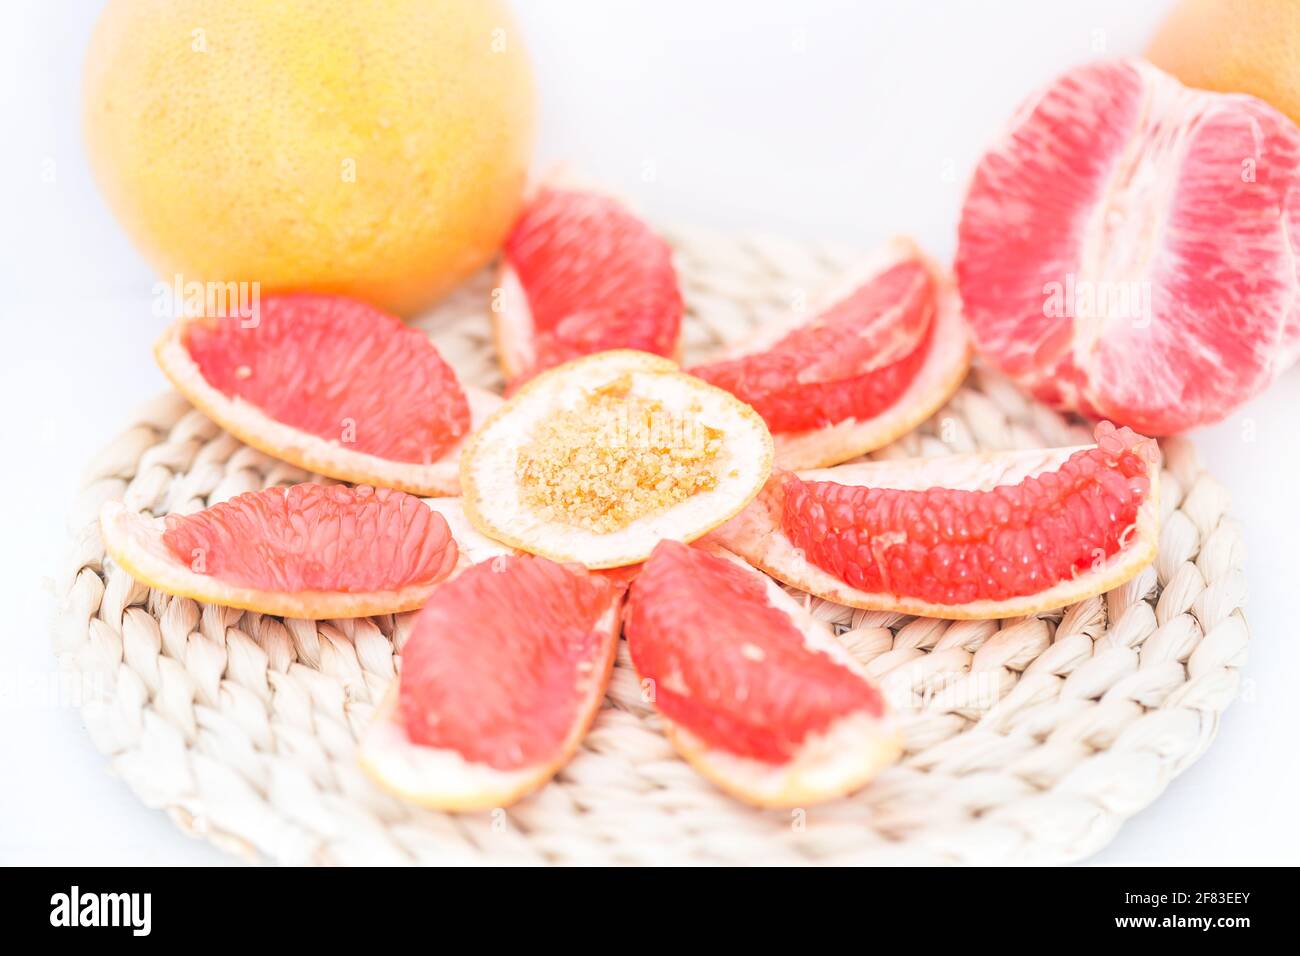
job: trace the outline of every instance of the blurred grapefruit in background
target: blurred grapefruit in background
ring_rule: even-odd
[[[517,215],[532,145],[534,103],[530,65],[509,7],[498,0],[281,0],[112,0],[101,15],[87,54],[84,78],[84,132],[91,165],[110,206],[160,276],[183,275],[186,281],[259,281],[264,289],[302,289],[344,293],[408,315],[433,301],[492,257]]]
[[[1190,86],[1221,92],[1242,92],[1252,94],[1272,104],[1300,125],[1300,3],[1295,0],[1183,0],[1176,4],[1151,41],[1146,57]]]

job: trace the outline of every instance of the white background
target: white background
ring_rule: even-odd
[[[939,256],[951,257],[963,183],[981,149],[1028,90],[1068,65],[1097,55],[1137,53],[1166,5],[1133,0],[861,3],[667,0],[640,3],[533,0],[517,3],[541,94],[540,165],[561,159],[630,193],[649,213],[730,229],[755,229],[869,245],[896,232],[912,233]],[[0,862],[127,863],[212,863],[226,860],[218,851],[181,835],[162,814],[141,806],[92,747],[75,711],[33,689],[51,674],[52,579],[66,543],[65,513],[85,464],[139,402],[165,388],[148,352],[159,323],[150,313],[152,277],[107,212],[90,181],[78,134],[79,65],[98,5],[94,0],[6,0],[0,7],[0,96],[4,102],[0,226],[0,416],[4,433],[0,530]],[[1223,719],[1218,742],[1151,807],[1130,822],[1097,862],[1293,863],[1300,859],[1296,767],[1297,583],[1300,369],[1292,369],[1268,395],[1194,438],[1213,470],[1228,486],[1245,529],[1253,640],[1244,696]]]

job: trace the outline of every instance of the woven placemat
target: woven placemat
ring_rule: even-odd
[[[281,619],[195,603],[145,589],[105,558],[96,520],[100,503],[113,498],[156,514],[205,506],[244,492],[309,476],[241,444],[172,392],[148,404],[93,462],[73,513],[74,545],[62,577],[55,640],[61,666],[81,675],[85,724],[115,771],[148,805],[165,810],[182,829],[250,859],[321,864],[436,862],[681,863],[998,863],[1071,861],[1095,852],[1206,748],[1237,689],[1247,646],[1241,542],[1223,488],[1204,472],[1188,442],[1167,440],[1161,485],[1162,531],[1157,562],[1128,584],[1062,611],[1005,621],[949,622],[849,609],[810,599],[899,708],[905,739],[904,759],[852,798],[792,812],[753,810],[720,793],[675,756],[646,705],[622,647],[605,706],[576,758],[549,786],[507,811],[450,816],[405,805],[374,787],[354,763],[354,744],[395,672],[411,616],[319,622]],[[853,250],[760,237],[736,239],[698,231],[670,230],[688,302],[688,356],[697,357],[767,316],[795,307],[854,258]],[[978,367],[958,394],[930,422],[875,457],[899,457],[1087,442],[1090,430],[1028,400],[1004,380]],[[422,322],[466,380],[498,383],[485,314],[491,279],[483,274]]]

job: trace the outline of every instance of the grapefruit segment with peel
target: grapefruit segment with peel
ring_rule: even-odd
[[[256,320],[237,317],[183,319],[171,325],[154,348],[162,371],[189,401],[242,442],[304,469],[338,479],[430,495],[457,494],[457,457],[469,432],[501,403],[497,395],[462,385],[427,336],[375,308],[340,296],[287,294],[263,297]]]
[[[899,755],[901,745],[888,717],[882,695],[826,626],[770,579],[720,548],[707,550],[669,541],[661,542],[632,585],[624,617],[629,652],[644,689],[665,722],[668,736],[685,759],[722,789],[757,806],[795,806],[836,798],[859,788]]]
[[[821,296],[810,316],[800,315],[759,328],[753,338],[720,359],[691,368],[689,372],[735,394],[760,412],[774,435],[777,466],[787,468],[821,467],[852,459],[901,437],[943,405],[964,379],[969,363],[969,343],[952,280],[909,240],[898,237],[861,261]]]
[[[493,309],[494,335],[502,371],[510,389],[539,372],[580,356],[610,349],[635,349],[669,357],[677,355],[680,340],[683,304],[670,246],[618,199],[594,190],[551,181],[536,189],[507,240]]]
[[[1159,529],[1158,495],[1159,453],[1154,441],[1104,421],[1097,426],[1094,446],[846,464],[833,468],[775,475],[758,499],[710,538],[782,581],[823,598],[849,606],[941,618],[972,619],[1013,617],[1061,607],[1109,590],[1130,579],[1155,558]]]
[[[107,502],[101,510],[100,522],[106,550],[116,563],[142,583],[174,595],[269,614],[312,619],[355,617],[411,610],[420,606],[436,585],[455,571],[461,555],[447,521],[418,498],[395,490],[310,483],[246,493],[193,514],[155,518],[130,511],[119,501]]]
[[[1144,61],[1105,61],[1074,68],[1032,96],[980,161],[968,189],[961,214],[955,270],[974,343],[983,357],[1041,400],[1157,436],[1220,420],[1264,388],[1300,355],[1300,131],[1286,116],[1254,97],[1192,90]]]
[[[574,754],[603,701],[617,649],[623,588],[601,575],[528,555],[477,563],[437,589],[418,616],[402,652],[401,672],[359,745],[361,765],[381,786],[415,803],[442,810],[467,811],[507,806],[548,781]]]
[[[460,460],[464,510],[478,531],[506,545],[556,560],[577,562],[593,569],[618,567],[642,562],[661,539],[693,540],[735,515],[763,486],[772,466],[772,439],[758,414],[730,394],[683,373],[672,361],[644,352],[617,350],[584,357],[545,372],[523,385],[470,439]]]

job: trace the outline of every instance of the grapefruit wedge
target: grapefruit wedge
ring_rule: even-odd
[[[427,336],[375,308],[341,296],[288,294],[263,297],[256,321],[236,317],[181,319],[169,328],[154,347],[157,361],[174,386],[195,406],[244,443],[304,469],[341,480],[387,487],[424,495],[456,495],[459,452],[468,433],[501,403],[493,393],[460,384]]]
[[[1096,427],[1096,445],[1052,449],[848,464],[826,469],[774,475],[762,496],[710,538],[787,584],[843,605],[949,619],[1006,618],[1062,607],[1121,585],[1153,561],[1157,550],[1159,453],[1154,442],[1104,421]]]
[[[1024,104],[975,169],[962,209],[955,270],[976,347],[988,361],[1046,403],[1131,426],[1146,434],[1167,435],[1221,419],[1265,387],[1300,355],[1300,130],[1287,117],[1255,97],[1193,90],[1147,63],[1136,60],[1099,62],[1078,67],[1058,78]]]
[[[546,368],[598,351],[627,347],[673,358],[679,349],[683,304],[670,246],[616,198],[590,189],[550,181],[535,191],[505,244],[502,267],[492,309],[494,333],[500,364],[509,389]]]
[[[759,492],[771,470],[772,441],[759,415],[732,395],[680,372],[673,361],[643,352],[618,350],[587,356],[545,372],[523,385],[467,442],[460,464],[465,514],[480,532],[507,545],[556,560],[577,562],[593,569],[618,567],[643,561],[660,539],[693,540],[735,515]]]
[[[194,514],[155,518],[130,511],[119,501],[106,502],[101,510],[100,523],[106,550],[118,565],[144,584],[177,596],[269,614],[312,619],[357,617],[411,610],[420,607],[436,585],[456,569],[460,554],[446,519],[417,498],[396,490],[309,483],[242,494]]]
[[[900,754],[900,740],[890,724],[881,694],[827,627],[771,580],[721,549],[711,551],[667,541],[660,543],[632,585],[625,614],[625,632],[632,661],[675,747],[698,771],[728,793],[759,806],[790,807],[832,799],[858,789]]]
[[[527,555],[476,564],[437,589],[421,612],[403,649],[401,673],[360,742],[359,760],[369,775],[386,789],[410,801],[440,810],[467,811],[505,807],[547,782],[572,757],[601,705],[613,666],[618,639],[622,589],[604,577]]]
[[[953,281],[908,239],[895,239],[851,269],[835,287],[826,291],[810,316],[798,316],[759,329],[755,337],[720,360],[694,367],[688,371],[735,394],[762,414],[774,436],[777,466],[787,468],[821,467],[849,460],[901,437],[939,409],[959,386],[968,370],[970,349]]]

